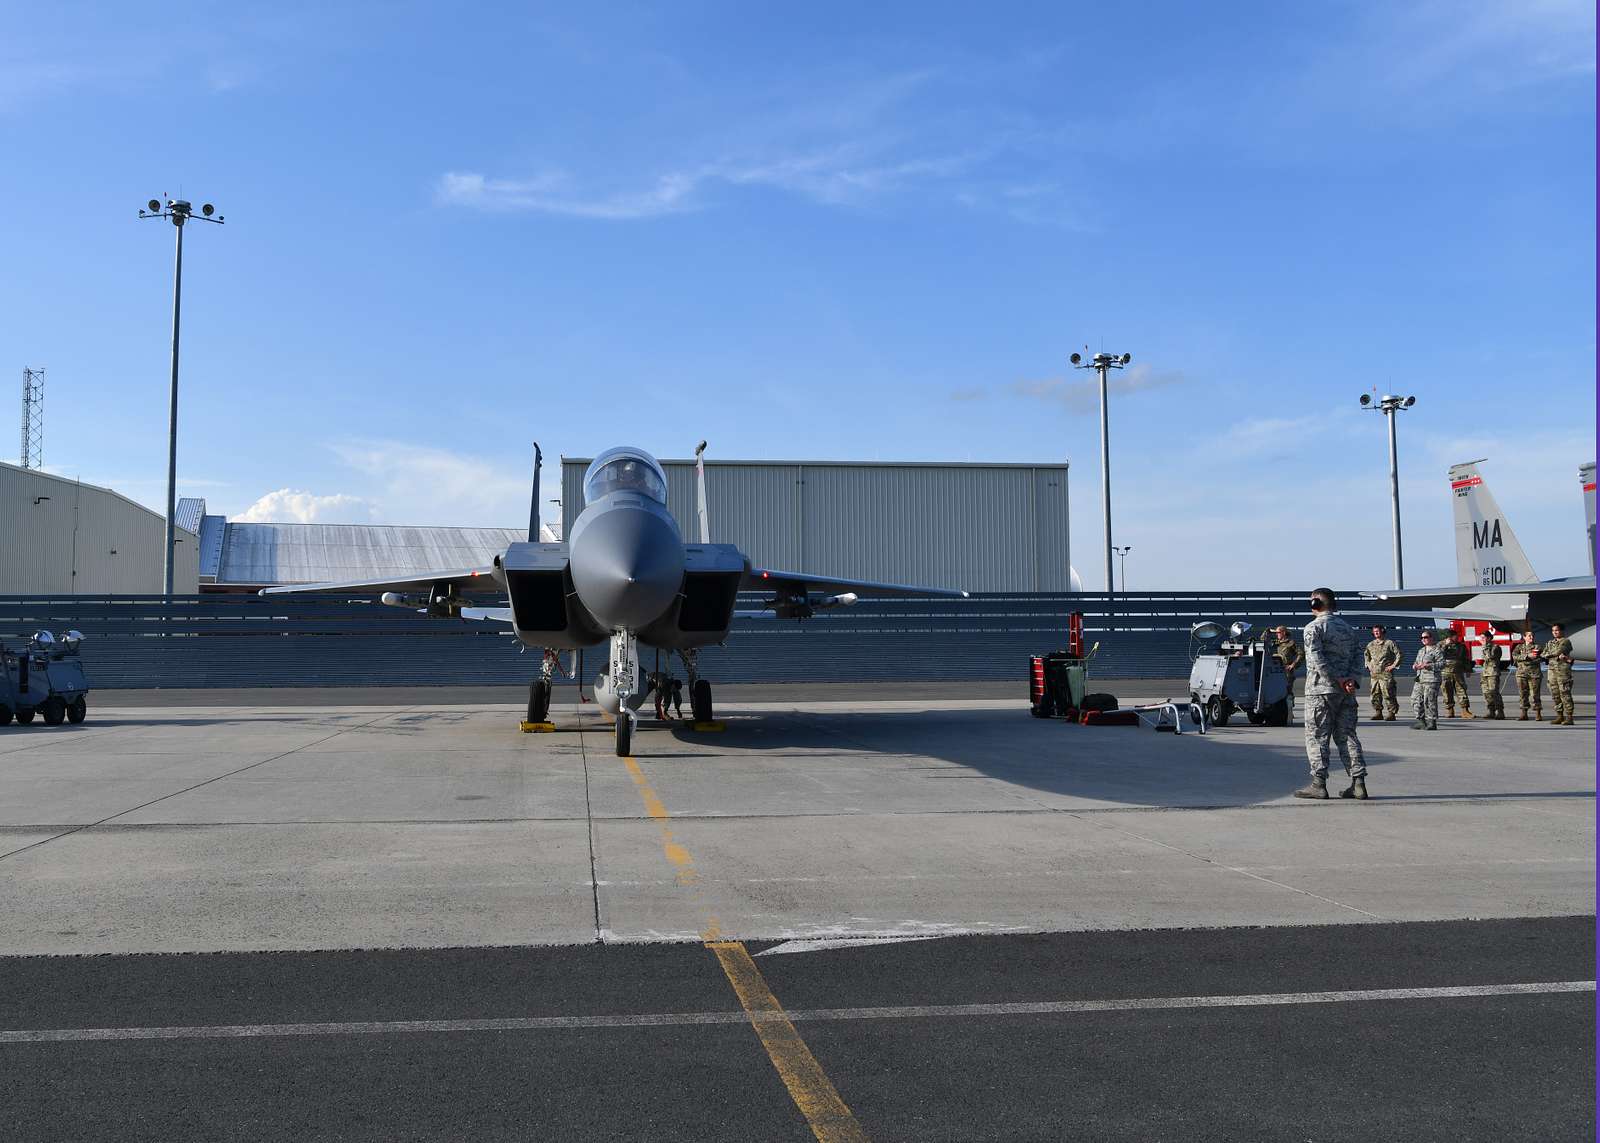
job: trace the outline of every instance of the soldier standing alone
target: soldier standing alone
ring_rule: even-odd
[[[1373,721],[1384,720],[1393,721],[1398,708],[1393,672],[1400,664],[1402,656],[1399,646],[1386,636],[1386,629],[1381,625],[1375,625],[1371,628],[1373,639],[1365,648],[1366,665],[1371,677],[1370,695],[1373,706]]]
[[[1303,659],[1302,647],[1291,638],[1287,627],[1281,625],[1276,628],[1276,640],[1273,650],[1279,658],[1283,666],[1286,684],[1286,696],[1285,700],[1288,713],[1287,721],[1292,721],[1294,701],[1294,683],[1296,671]]]
[[[1475,718],[1470,709],[1466,678],[1471,669],[1470,651],[1456,639],[1453,629],[1443,632],[1443,640],[1439,648],[1444,658],[1443,687],[1447,716],[1455,717],[1458,697],[1462,711],[1462,717],[1466,719]]]
[[[1326,781],[1330,740],[1335,744],[1352,784],[1340,793],[1342,798],[1367,799],[1365,759],[1358,736],[1359,702],[1356,694],[1360,665],[1357,634],[1337,613],[1334,592],[1320,587],[1311,594],[1309,605],[1315,617],[1303,630],[1304,654],[1307,665],[1306,699],[1304,717],[1306,747],[1311,776],[1311,784],[1295,792],[1295,797],[1327,799]]]
[[[1416,679],[1412,693],[1414,719],[1411,729],[1428,730],[1437,730],[1438,704],[1441,672],[1444,664],[1441,650],[1434,645],[1434,636],[1432,630],[1424,630],[1421,634],[1421,646],[1413,663]]]
[[[1547,665],[1546,673],[1556,714],[1553,725],[1574,725],[1574,709],[1571,695],[1573,654],[1571,642],[1564,635],[1562,624],[1551,624],[1551,638],[1539,653]]]
[[[1521,707],[1519,721],[1527,721],[1530,704],[1535,712],[1535,720],[1542,721],[1540,651],[1534,642],[1531,630],[1524,632],[1522,641],[1515,646],[1512,653]]]
[[[1501,693],[1503,650],[1496,641],[1497,631],[1491,626],[1486,629],[1480,681],[1486,708],[1486,717],[1493,720],[1505,720],[1504,705]]]

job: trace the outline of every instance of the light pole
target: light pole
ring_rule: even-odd
[[[173,594],[175,531],[175,491],[182,266],[184,223],[192,218],[222,224],[224,220],[211,203],[204,203],[197,217],[189,201],[169,198],[164,205],[159,199],[151,199],[139,214],[139,218],[170,218],[176,230],[176,248],[174,276],[169,425],[169,453],[164,571],[164,593],[169,599]]]
[[[1399,590],[1404,588],[1400,506],[1398,479],[1396,423],[1397,413],[1416,404],[1416,397],[1388,395],[1378,398],[1375,406],[1373,394],[1364,393],[1359,397],[1362,407],[1382,412],[1388,420],[1389,458],[1390,487],[1391,491],[1395,588]]]
[[[1074,352],[1069,359],[1074,368],[1093,368],[1098,372],[1101,422],[1101,455],[1105,558],[1105,581],[1108,595],[1114,591],[1112,561],[1113,552],[1112,537],[1109,450],[1109,428],[1107,390],[1108,373],[1110,369],[1121,369],[1129,363],[1131,355],[1125,352],[1119,356],[1102,352],[1094,355],[1090,361],[1084,362],[1080,354]]]
[[[1126,546],[1114,547],[1113,551],[1118,555],[1120,563],[1121,579],[1121,594],[1126,595],[1126,554],[1131,551],[1131,545]]]

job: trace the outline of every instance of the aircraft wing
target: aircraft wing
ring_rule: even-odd
[[[463,592],[503,592],[504,589],[493,568],[481,568],[426,572],[401,578],[378,580],[361,580],[287,585],[260,589],[258,594],[262,596],[305,594],[337,594],[342,593],[365,594],[380,594],[386,592],[427,592],[438,584],[448,584]]]
[[[804,573],[750,567],[745,571],[740,590],[774,590],[796,594],[802,594],[813,589],[832,589],[866,595],[929,598],[968,598],[970,594],[962,590],[885,583],[815,575]]]
[[[1361,597],[1365,599],[1406,601],[1424,606],[1433,605],[1442,608],[1447,608],[1477,596],[1512,594],[1538,594],[1562,592],[1592,596],[1596,589],[1596,577],[1585,576],[1518,584],[1490,586],[1460,586],[1451,588],[1413,589],[1362,592]],[[1462,618],[1472,618],[1463,614]]]

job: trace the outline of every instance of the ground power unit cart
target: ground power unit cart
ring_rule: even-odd
[[[58,638],[47,631],[39,631],[21,651],[13,651],[0,644],[0,727],[9,724],[14,717],[18,724],[30,724],[39,716],[48,725],[59,725],[64,722],[81,723],[86,719],[88,684],[77,652],[83,636],[78,631],[68,631]]]

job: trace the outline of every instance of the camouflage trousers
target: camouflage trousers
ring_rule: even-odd
[[[1552,671],[1547,672],[1547,680],[1557,718],[1573,718],[1572,681],[1571,674],[1566,671]]]
[[[1382,717],[1385,713],[1392,714],[1397,713],[1398,709],[1395,684],[1392,672],[1374,672],[1371,677],[1370,696],[1373,708],[1374,717]]]
[[[1331,695],[1315,694],[1306,696],[1303,702],[1306,749],[1311,777],[1326,780],[1331,742],[1336,747],[1348,775],[1353,778],[1365,778],[1366,772],[1363,752],[1357,733],[1359,703],[1356,695],[1339,693]]]
[[[1521,712],[1525,715],[1531,707],[1537,713],[1542,713],[1541,691],[1542,681],[1542,675],[1525,676],[1518,674],[1517,681]]]
[[[1431,723],[1437,721],[1438,713],[1440,684],[1437,679],[1419,676],[1415,681],[1411,697],[1414,719]]]
[[[1470,711],[1469,693],[1464,675],[1457,671],[1446,671],[1443,675],[1443,689],[1446,706],[1453,713],[1455,707],[1459,705],[1464,711]]]
[[[1480,677],[1481,689],[1487,710],[1490,715],[1503,717],[1504,711],[1504,704],[1501,692],[1502,676],[1501,672],[1485,670]]]

